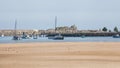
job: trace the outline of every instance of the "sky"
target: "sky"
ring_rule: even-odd
[[[78,29],[82,30],[99,29],[105,27],[109,28],[107,29],[113,29],[116,25],[120,30],[120,0],[0,0],[0,29],[14,29],[15,18],[16,20],[17,18],[17,29],[45,29],[54,28],[55,15],[56,17],[57,15],[57,26],[70,26],[74,24],[78,27]]]

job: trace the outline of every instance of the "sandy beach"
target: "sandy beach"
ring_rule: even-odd
[[[49,42],[47,43],[25,43],[7,44],[0,44],[0,68],[120,68],[120,43],[118,42],[54,42]]]

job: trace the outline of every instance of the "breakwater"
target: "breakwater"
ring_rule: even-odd
[[[90,32],[92,33],[61,33],[62,36],[69,37],[73,37],[86,36],[112,36],[118,34],[120,34],[120,33],[112,32],[104,32],[98,33],[94,33]],[[58,33],[49,33],[51,34],[47,34],[45,35],[49,37],[50,36],[54,36]]]
[[[103,32],[99,31],[93,32],[91,31],[87,32],[83,32],[77,31],[75,32],[61,32],[59,33],[61,34],[66,37],[75,37],[84,36],[82,35],[87,36],[112,36],[118,34],[120,34],[120,32]],[[37,35],[51,36],[53,36],[57,34],[60,32],[58,32],[56,33],[53,31],[40,30],[36,31],[32,30],[17,30],[17,34],[20,35],[22,35],[24,33],[28,35],[36,34]],[[3,33],[5,36],[13,36],[14,34],[14,30],[0,30],[0,37]]]

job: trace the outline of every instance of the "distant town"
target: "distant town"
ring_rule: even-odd
[[[17,35],[27,34],[30,35],[34,35],[35,34],[41,36],[53,36],[58,33],[62,34],[63,36],[70,37],[76,37],[84,35],[87,36],[112,36],[116,34],[120,34],[120,33],[117,27],[116,27],[112,30],[110,30],[106,27],[100,28],[102,29],[94,30],[78,30],[76,26],[77,25],[72,25],[70,26],[56,27],[56,29],[52,29],[42,30],[37,29],[39,30],[35,29],[37,30],[16,30]],[[14,30],[0,30],[0,37],[1,35],[8,36],[13,36],[14,34]]]

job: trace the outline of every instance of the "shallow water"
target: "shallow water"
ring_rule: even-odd
[[[12,37],[0,37],[0,43],[19,43],[32,42],[120,42],[120,38],[106,37],[87,37],[83,38],[79,37],[65,37],[64,40],[56,40],[48,39],[48,37],[40,37],[37,39],[32,39],[34,38],[28,39],[23,39],[15,41],[16,40],[12,40]]]

